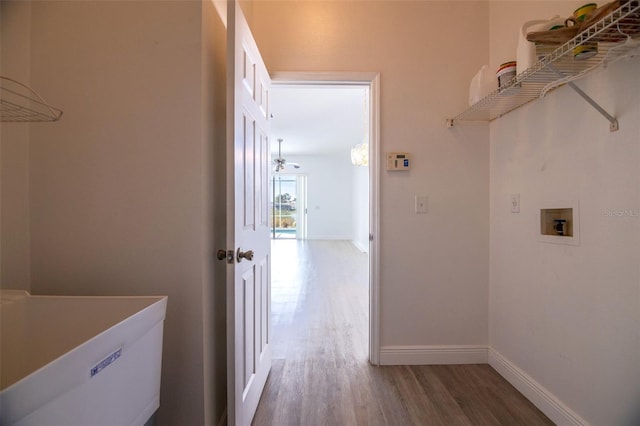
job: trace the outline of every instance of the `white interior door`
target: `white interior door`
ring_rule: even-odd
[[[268,195],[270,154],[268,104],[270,79],[245,19],[237,2],[227,2],[228,72],[229,83],[228,92],[228,119],[228,212],[227,247],[234,250],[235,257],[233,265],[229,265],[227,281],[228,361],[228,419],[230,425],[249,425],[254,415],[271,366],[270,335],[271,331],[270,310],[270,239],[268,217],[269,200]],[[240,256],[251,251],[252,255]]]

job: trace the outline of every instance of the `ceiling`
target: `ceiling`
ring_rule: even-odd
[[[282,138],[282,156],[297,155],[328,154],[340,152],[362,142],[365,136],[365,97],[369,89],[364,86],[291,86],[273,85],[271,93],[270,106],[272,115],[271,126],[271,147],[272,155],[277,155],[278,146],[277,139]]]

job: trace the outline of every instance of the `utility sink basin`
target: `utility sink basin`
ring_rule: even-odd
[[[66,296],[33,296],[24,291],[0,290],[0,426],[48,425],[83,426],[144,425],[159,407],[160,380],[163,330],[167,300],[165,296],[104,297]]]

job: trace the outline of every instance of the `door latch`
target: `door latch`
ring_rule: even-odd
[[[217,252],[217,259],[220,260],[226,260],[227,265],[228,264],[233,264],[235,259],[235,255],[233,250],[229,250],[219,249]]]

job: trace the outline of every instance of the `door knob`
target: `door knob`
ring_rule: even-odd
[[[250,261],[253,259],[254,253],[252,250],[247,250],[249,251],[244,252],[239,248],[238,247],[237,254],[237,262],[239,263],[241,262],[243,258],[248,260]]]

